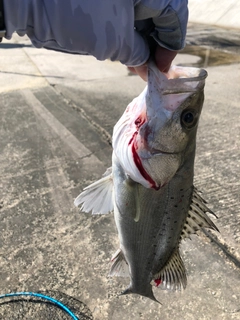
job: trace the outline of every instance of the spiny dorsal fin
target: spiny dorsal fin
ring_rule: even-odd
[[[152,284],[159,288],[163,289],[174,290],[179,290],[179,291],[186,288],[187,283],[186,270],[182,259],[179,252],[179,249],[177,248],[172,255],[168,262],[162,270],[153,277],[154,278]]]
[[[92,214],[105,214],[113,211],[113,188],[112,173],[110,169],[108,169],[101,179],[84,188],[84,191],[75,199],[74,204],[76,207],[82,204],[81,211],[88,212],[92,211]]]
[[[114,276],[129,277],[129,268],[127,262],[121,249],[118,249],[111,259],[112,264],[111,267],[109,274],[109,276]]]
[[[192,201],[190,205],[190,210],[189,210],[187,219],[183,228],[181,236],[181,240],[185,239],[190,237],[190,235],[195,233],[203,228],[208,228],[212,229],[216,231],[220,231],[218,229],[208,216],[206,213],[208,212],[212,214],[216,217],[216,215],[207,207],[206,202],[197,192],[195,187],[193,190]]]

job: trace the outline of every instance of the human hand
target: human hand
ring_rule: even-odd
[[[21,36],[28,34],[34,46],[70,53],[95,56],[98,60],[107,60],[118,61],[127,66],[146,80],[147,76],[147,60],[154,57],[159,70],[166,72],[169,68],[176,52],[184,47],[188,15],[187,0],[175,1],[151,0],[127,1],[111,0],[97,1],[93,0],[85,1],[78,0],[60,1],[50,1],[44,0],[44,7],[41,1],[22,1],[21,15],[14,4],[17,0],[9,0],[4,2],[4,13],[9,18],[5,20],[6,28],[5,39],[10,39],[15,31]],[[150,40],[154,41],[154,51],[151,46]],[[63,19],[66,23],[62,23]]]
[[[167,7],[161,9],[161,3],[164,4],[159,0],[155,2],[145,1],[143,5],[140,0],[135,7],[135,30],[145,39],[148,46],[148,50],[150,54],[148,58],[155,60],[156,65],[161,72],[167,73],[173,60],[179,51],[184,47],[188,15],[187,0],[177,1],[168,1]],[[144,61],[144,63],[137,67],[133,66],[129,67],[129,70],[139,75],[143,80],[147,81],[147,61]]]
[[[157,45],[154,55],[154,59],[156,64],[158,68],[161,72],[167,73],[175,56],[177,55],[178,51],[172,51],[162,47],[158,46]],[[129,70],[134,73],[139,75],[144,81],[147,81],[147,62],[142,65],[137,67],[128,67]]]

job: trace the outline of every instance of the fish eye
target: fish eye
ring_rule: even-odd
[[[196,110],[184,110],[181,115],[181,122],[182,126],[186,128],[186,129],[190,129],[194,127],[196,124],[198,120],[198,114],[194,111]]]

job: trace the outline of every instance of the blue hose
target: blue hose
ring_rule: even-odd
[[[12,293],[4,294],[0,295],[0,299],[9,297],[24,296],[29,296],[41,298],[51,302],[52,303],[56,305],[62,309],[72,317],[72,319],[77,320],[79,320],[79,318],[69,309],[63,304],[59,301],[55,299],[45,295],[39,293],[27,292],[15,292],[17,293]]]

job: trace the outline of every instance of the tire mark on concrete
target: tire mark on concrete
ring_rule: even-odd
[[[26,100],[27,103],[32,107],[36,114],[42,118],[48,125],[60,138],[78,157],[82,158],[87,157],[91,157],[99,166],[103,166],[99,159],[95,156],[91,154],[93,153],[88,149],[63,125],[50,113],[34,95],[30,90],[27,89],[22,91],[22,94]]]
[[[98,133],[99,135],[103,137],[103,141],[104,139],[111,147],[112,143],[112,137],[108,132],[107,130],[106,130],[92,119],[84,110],[84,109],[78,106],[70,99],[65,96],[60,89],[55,86],[52,85],[52,86],[57,94],[58,94],[62,97],[69,107],[70,107],[75,110],[76,110],[81,113],[82,117],[91,124]],[[87,103],[87,101],[85,101],[85,106]]]

